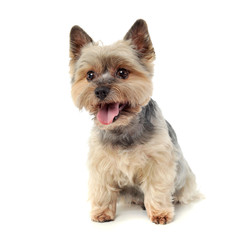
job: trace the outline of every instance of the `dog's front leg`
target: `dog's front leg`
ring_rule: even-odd
[[[171,194],[166,192],[165,193],[161,192],[157,193],[151,193],[149,190],[145,195],[144,203],[149,217],[152,222],[158,224],[166,224],[172,221],[174,216],[174,207],[172,203],[171,202]],[[155,189],[154,192],[159,190]]]
[[[148,175],[146,176],[145,180],[142,185],[142,189],[144,193],[144,202],[147,213],[151,221],[157,224],[166,224],[172,221],[174,216],[174,207],[172,201],[172,194],[174,187],[175,169],[174,164],[169,164],[169,162],[166,158],[166,161],[161,161],[160,163],[155,161],[152,162],[151,167],[147,171]]]
[[[113,187],[113,183],[112,178],[110,174],[104,171],[104,169],[99,169],[99,166],[93,166],[90,168],[89,177],[89,201],[90,199],[92,209],[91,210],[91,218],[93,221],[100,222],[105,222],[114,220],[116,211],[116,205],[118,192],[116,188]]]

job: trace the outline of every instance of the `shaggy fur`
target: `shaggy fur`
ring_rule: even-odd
[[[93,41],[79,26],[73,26],[70,35],[70,72],[72,79],[72,95],[75,105],[80,109],[85,108],[93,115],[95,124],[90,139],[90,149],[88,162],[90,175],[89,180],[89,197],[92,206],[91,217],[93,221],[103,222],[113,220],[115,216],[117,199],[121,196],[130,198],[130,202],[141,205],[146,210],[151,221],[158,224],[165,224],[172,221],[174,216],[174,202],[187,203],[199,197],[196,187],[195,177],[184,158],[178,143],[176,135],[172,127],[163,117],[158,105],[151,99],[152,91],[153,62],[156,57],[148,31],[147,25],[144,20],[137,20],[123,39],[109,46],[101,46]],[[102,121],[108,117],[108,122]]]

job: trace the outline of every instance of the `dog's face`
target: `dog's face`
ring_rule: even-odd
[[[118,126],[123,126],[129,124],[131,120],[136,114],[140,112],[142,107],[148,103],[152,94],[152,84],[151,79],[153,72],[153,61],[155,57],[154,51],[145,21],[138,19],[126,35],[123,40],[117,42],[109,46],[101,46],[93,41],[80,27],[76,26],[73,27],[70,34],[70,73],[72,77],[72,95],[75,105],[80,109],[84,108],[94,115],[95,123],[100,127],[104,129],[112,129]]]

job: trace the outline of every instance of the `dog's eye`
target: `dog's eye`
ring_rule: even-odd
[[[116,77],[122,79],[127,79],[129,74],[128,70],[127,70],[123,68],[119,68],[116,73]]]
[[[88,81],[92,81],[95,77],[95,73],[93,71],[89,71],[88,73],[87,71],[87,77],[86,77]]]

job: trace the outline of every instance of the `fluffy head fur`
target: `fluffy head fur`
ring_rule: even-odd
[[[122,196],[130,196],[130,202],[138,204],[145,208],[149,217],[154,223],[163,224],[172,221],[174,214],[174,207],[173,203],[178,202],[186,203],[198,197],[196,189],[195,177],[184,158],[177,141],[176,135],[172,127],[163,117],[161,112],[156,103],[151,99],[152,91],[153,62],[155,54],[149,34],[146,22],[138,19],[127,33],[123,39],[109,46],[101,46],[93,41],[84,30],[77,26],[73,27],[70,34],[70,72],[72,79],[72,96],[75,104],[79,109],[86,108],[94,117],[95,125],[93,129],[90,141],[89,164],[89,196],[92,206],[91,219],[100,222],[109,221],[115,219],[117,197]]]
[[[80,27],[74,26],[70,32],[71,40],[70,55],[71,59],[70,64],[70,72],[72,76],[72,95],[75,105],[80,108],[85,108],[96,117],[100,107],[105,104],[118,103],[125,106],[120,112],[117,121],[114,121],[111,126],[101,125],[95,117],[96,124],[103,128],[113,128],[117,126],[127,125],[136,114],[140,112],[142,107],[148,103],[152,94],[152,84],[151,80],[153,73],[153,61],[155,56],[151,41],[148,32],[146,23],[140,19],[133,26],[126,35],[123,40],[117,42],[109,46],[100,46],[91,39]],[[99,87],[107,87],[111,90],[104,100],[96,98],[95,89]],[[116,72],[120,69],[126,69],[129,74],[128,79],[122,79],[116,76]],[[94,72],[94,78],[90,83],[87,79],[87,73],[90,71]]]

